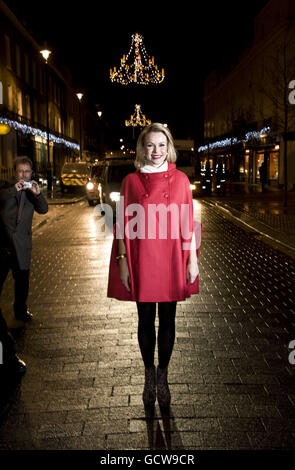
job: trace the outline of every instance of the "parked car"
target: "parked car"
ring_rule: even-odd
[[[86,185],[86,197],[90,206],[103,202],[102,192],[103,174],[105,165],[105,161],[101,161],[92,165],[91,171],[91,175],[87,184]]]
[[[72,190],[77,188],[84,189],[90,178],[91,174],[91,165],[86,162],[66,162],[63,166],[61,173],[61,180],[60,184],[62,193],[70,189]]]

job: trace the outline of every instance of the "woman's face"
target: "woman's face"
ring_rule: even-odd
[[[167,154],[168,147],[167,144],[167,140],[166,135],[162,132],[149,132],[145,138],[144,147],[146,160],[153,166],[158,167],[165,161]]]

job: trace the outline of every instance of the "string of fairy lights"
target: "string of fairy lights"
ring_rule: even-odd
[[[220,141],[213,142],[203,146],[198,147],[198,152],[208,151],[210,149],[212,150],[218,148],[222,148],[237,144],[242,143],[242,141],[235,137],[231,137],[233,138],[227,138]],[[248,143],[254,140],[259,140],[263,137],[267,136],[270,132],[271,131],[270,127],[265,127],[258,131],[252,131],[245,134],[244,142]]]
[[[11,120],[0,116],[0,124],[3,124],[17,131],[19,131],[23,134],[27,134],[35,136],[39,136],[43,138],[43,139],[47,139],[47,132],[40,130],[42,129],[32,127],[14,120]],[[79,145],[65,139],[56,136],[50,133],[49,136],[49,140],[54,142],[56,144],[61,144],[71,149],[76,150],[80,149]]]

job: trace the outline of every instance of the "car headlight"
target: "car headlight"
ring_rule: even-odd
[[[110,195],[110,199],[114,202],[119,201],[120,199],[120,192],[111,192]]]
[[[194,184],[190,184],[190,189],[192,190],[196,190],[196,185]]]
[[[94,184],[92,182],[88,182],[86,186],[88,190],[92,190],[94,188]]]

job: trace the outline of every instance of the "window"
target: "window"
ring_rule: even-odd
[[[8,86],[8,109],[12,111],[13,111],[13,89],[11,85],[9,83]]]
[[[61,90],[59,86],[57,88],[57,103],[60,107],[61,103]]]
[[[21,62],[20,49],[18,45],[16,45],[16,72],[18,76],[21,76]]]
[[[36,64],[34,60],[32,63],[32,84],[34,88],[37,88],[37,77]]]
[[[22,94],[21,90],[18,90],[17,93],[17,114],[21,116],[23,115],[23,111],[22,98]]]
[[[278,180],[279,170],[279,152],[271,152],[269,155],[268,165],[269,169],[269,179],[274,180]]]
[[[31,96],[27,95],[25,97],[25,103],[26,107],[25,112],[27,118],[30,119],[31,119],[31,112],[30,97]]]
[[[30,81],[29,66],[29,59],[28,54],[26,54],[24,55],[25,65],[25,80],[29,85]]]
[[[72,117],[70,117],[69,122],[69,136],[72,138],[74,138],[74,121]]]
[[[39,72],[38,76],[39,74],[39,89],[42,94],[43,92],[43,72],[41,68],[39,66],[38,72]]]
[[[11,49],[10,36],[9,38],[6,34],[5,36],[5,41],[6,59],[6,64],[8,68],[11,68]]]
[[[55,81],[53,84],[53,92],[54,92],[53,94],[54,102],[57,103],[57,85]]]
[[[37,101],[34,97],[34,122],[37,123],[39,122],[38,105]]]

